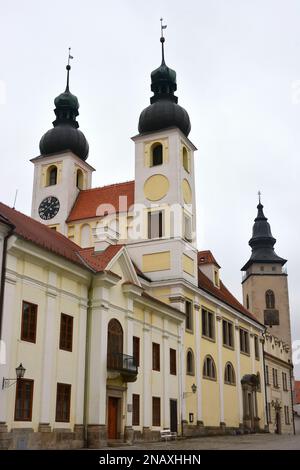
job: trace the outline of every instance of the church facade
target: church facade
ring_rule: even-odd
[[[40,140],[40,156],[31,160],[34,166],[34,179],[31,218],[0,203],[1,275],[0,313],[1,317],[1,363],[0,448],[99,448],[117,440],[128,442],[159,439],[162,429],[184,436],[273,431],[267,404],[278,399],[289,419],[279,432],[292,432],[292,408],[290,388],[279,398],[266,382],[266,360],[291,377],[289,314],[288,308],[264,308],[260,302],[263,290],[271,289],[265,277],[255,278],[257,266],[263,261],[252,256],[243,285],[244,305],[227,290],[220,277],[220,267],[210,251],[198,251],[196,244],[196,218],[194,153],[197,149],[188,137],[191,126],[187,111],[178,105],[176,73],[166,65],[164,55],[164,37],[161,37],[162,63],[151,75],[152,96],[149,105],[140,115],[138,133],[133,139],[135,150],[135,177],[133,181],[92,189],[92,168],[87,162],[89,145],[77,122],[79,102],[69,89],[70,65],[67,66],[67,88],[55,101],[55,120],[52,128]],[[278,289],[278,300],[288,307],[286,275],[278,271],[276,279],[271,267],[272,282],[282,284],[282,292]],[[266,318],[278,318],[276,333],[283,338],[276,340],[266,329]],[[272,264],[282,266],[285,261],[278,257]],[[268,270],[271,265],[266,256],[262,259]],[[273,242],[267,254],[273,257]]]

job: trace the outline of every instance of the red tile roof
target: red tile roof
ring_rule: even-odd
[[[220,281],[220,288],[216,287],[213,283],[199,268],[198,271],[198,287],[203,290],[215,297],[236,310],[259,323],[255,316],[244,307],[230,292],[223,283],[224,282]]]
[[[295,402],[296,404],[300,404],[300,381],[296,381],[294,382],[295,388]]]
[[[219,269],[220,267],[210,250],[205,250],[203,251],[198,251],[198,265],[211,264],[215,264]]]
[[[104,270],[109,262],[122,247],[122,245],[111,246],[103,252],[93,255],[88,251],[94,249],[83,249],[63,235],[51,229],[45,225],[0,202],[0,218],[4,217],[4,219],[14,226],[14,233],[22,238],[35,244],[49,251],[65,258],[72,262],[96,272]]]
[[[123,245],[110,245],[105,251],[101,252],[95,252],[94,248],[79,249],[79,254],[82,260],[90,267],[96,272],[100,272],[106,269],[106,268],[109,263],[114,257],[123,247]]]
[[[84,219],[92,218],[103,215],[106,213],[110,214],[112,213],[127,212],[130,207],[134,204],[134,181],[130,181],[128,182],[120,183],[107,186],[80,191],[68,218],[67,222],[71,222]],[[121,195],[124,197],[120,199]],[[103,206],[99,208],[100,205],[104,205]]]

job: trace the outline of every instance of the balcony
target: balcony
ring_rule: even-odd
[[[125,382],[132,382],[136,381],[138,372],[138,366],[137,368],[135,357],[131,356],[121,353],[110,353],[107,358],[107,369],[119,373]]]

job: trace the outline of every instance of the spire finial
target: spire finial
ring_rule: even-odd
[[[163,30],[167,28],[167,25],[163,25],[163,18],[160,18],[161,26],[161,36],[160,41],[162,45],[162,64],[165,64],[164,53],[164,45],[165,39],[163,34]]]
[[[262,194],[260,190],[258,192],[259,203],[261,206],[261,196]]]
[[[71,52],[71,47],[69,47],[68,50],[68,63],[66,67],[67,73],[67,81],[66,90],[64,91],[69,91],[69,73],[71,68],[70,63],[70,59],[73,59],[73,57],[70,52]]]

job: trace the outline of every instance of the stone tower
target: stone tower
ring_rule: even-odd
[[[267,326],[271,334],[278,337],[291,346],[291,339],[290,318],[288,288],[288,280],[286,271],[283,267],[287,260],[280,257],[275,253],[274,248],[276,241],[272,234],[270,225],[263,211],[263,206],[260,199],[257,207],[258,213],[254,223],[252,237],[249,242],[252,252],[251,256],[247,263],[241,268],[244,273],[242,284],[243,290],[243,301],[246,308],[253,312],[259,321]]]

